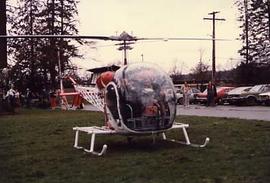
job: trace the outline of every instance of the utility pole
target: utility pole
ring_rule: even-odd
[[[0,35],[6,35],[6,26],[7,22],[6,9],[6,0],[1,0],[0,3]],[[7,67],[7,39],[5,38],[1,38],[0,41],[0,69]]]
[[[248,43],[249,37],[248,32],[249,30],[248,25],[249,27],[248,20],[248,4],[247,0],[244,0],[245,17],[245,35],[246,39],[245,37],[246,41],[245,39],[246,43],[246,64],[250,63],[249,62],[249,41]]]
[[[129,50],[133,49],[130,45],[135,43],[131,42],[128,42],[125,40],[122,41],[124,42],[117,44],[115,44],[121,46],[117,49],[120,51],[123,51],[124,55],[124,65],[127,65],[127,50]]]
[[[208,15],[212,15],[212,18],[202,18],[205,20],[212,20],[212,28],[213,26],[212,35],[212,82],[215,82],[216,69],[215,65],[216,61],[215,58],[216,60],[215,55],[215,22],[216,20],[221,21],[225,21],[225,19],[223,18],[216,18],[216,14],[220,12],[218,11],[214,11],[210,13],[208,13]]]
[[[115,45],[121,46],[117,49],[120,51],[123,51],[124,55],[124,65],[127,65],[127,50],[129,50],[133,49],[130,45],[134,44],[136,40],[135,38],[137,37],[135,37],[130,35],[124,31],[124,32],[121,33],[119,37],[117,36],[119,41],[121,40],[122,42]]]

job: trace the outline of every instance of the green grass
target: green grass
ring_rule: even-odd
[[[181,116],[176,119],[180,122],[186,122],[190,124],[188,131],[192,142],[201,143],[207,135],[212,139],[206,148],[194,148],[159,140],[155,145],[151,145],[151,138],[147,137],[136,138],[133,143],[128,144],[125,137],[114,136],[97,138],[97,149],[101,148],[105,142],[108,146],[108,153],[102,157],[94,156],[73,148],[74,132],[71,127],[97,125],[104,120],[101,113],[80,111],[50,111],[33,109],[35,110],[23,110],[17,115],[0,116],[0,183],[24,182],[28,183],[35,182],[43,183],[78,182],[113,183],[128,182],[168,183],[172,182],[203,183],[247,183],[270,182],[270,122],[220,118],[194,117]],[[82,138],[82,143],[85,147],[89,142],[89,136],[85,135]],[[172,131],[168,135],[175,138],[177,133]]]

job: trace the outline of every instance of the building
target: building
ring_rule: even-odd
[[[109,66],[101,67],[89,69],[87,71],[93,72],[92,73],[90,80],[90,84],[92,85],[95,85],[96,83],[97,78],[104,72],[108,71],[112,71],[114,72],[116,71],[121,67],[116,65],[113,65]]]

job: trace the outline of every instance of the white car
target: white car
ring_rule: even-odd
[[[265,104],[266,105],[270,105],[270,92],[267,92],[259,94],[259,100],[260,102]]]
[[[263,93],[270,92],[270,84],[259,84],[261,85],[256,85],[252,87],[249,91],[241,94],[239,98],[240,102],[246,105],[256,105],[260,103],[261,103],[259,97],[259,95]]]
[[[246,86],[242,87],[239,87],[235,88],[228,92],[227,96],[221,100],[223,100],[223,103],[236,104],[238,101],[241,94],[244,93],[248,92],[252,87],[250,86]]]
[[[179,104],[183,104],[183,94],[181,89],[176,89],[176,95],[177,103]]]
[[[201,90],[199,90],[195,88],[191,88],[190,90],[189,97],[190,103],[194,103],[195,101],[196,95],[201,92],[199,91]],[[179,104],[183,104],[183,99],[184,101],[183,96],[183,91],[181,89],[177,89],[176,92],[177,103]]]

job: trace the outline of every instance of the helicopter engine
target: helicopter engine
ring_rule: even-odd
[[[130,64],[123,67],[116,71],[111,82],[106,85],[105,92],[105,101],[111,117],[113,128],[127,130],[131,132],[144,132],[163,131],[172,127],[176,113],[176,97],[173,83],[170,77],[163,71],[155,65],[143,63],[138,63],[134,64]]]

